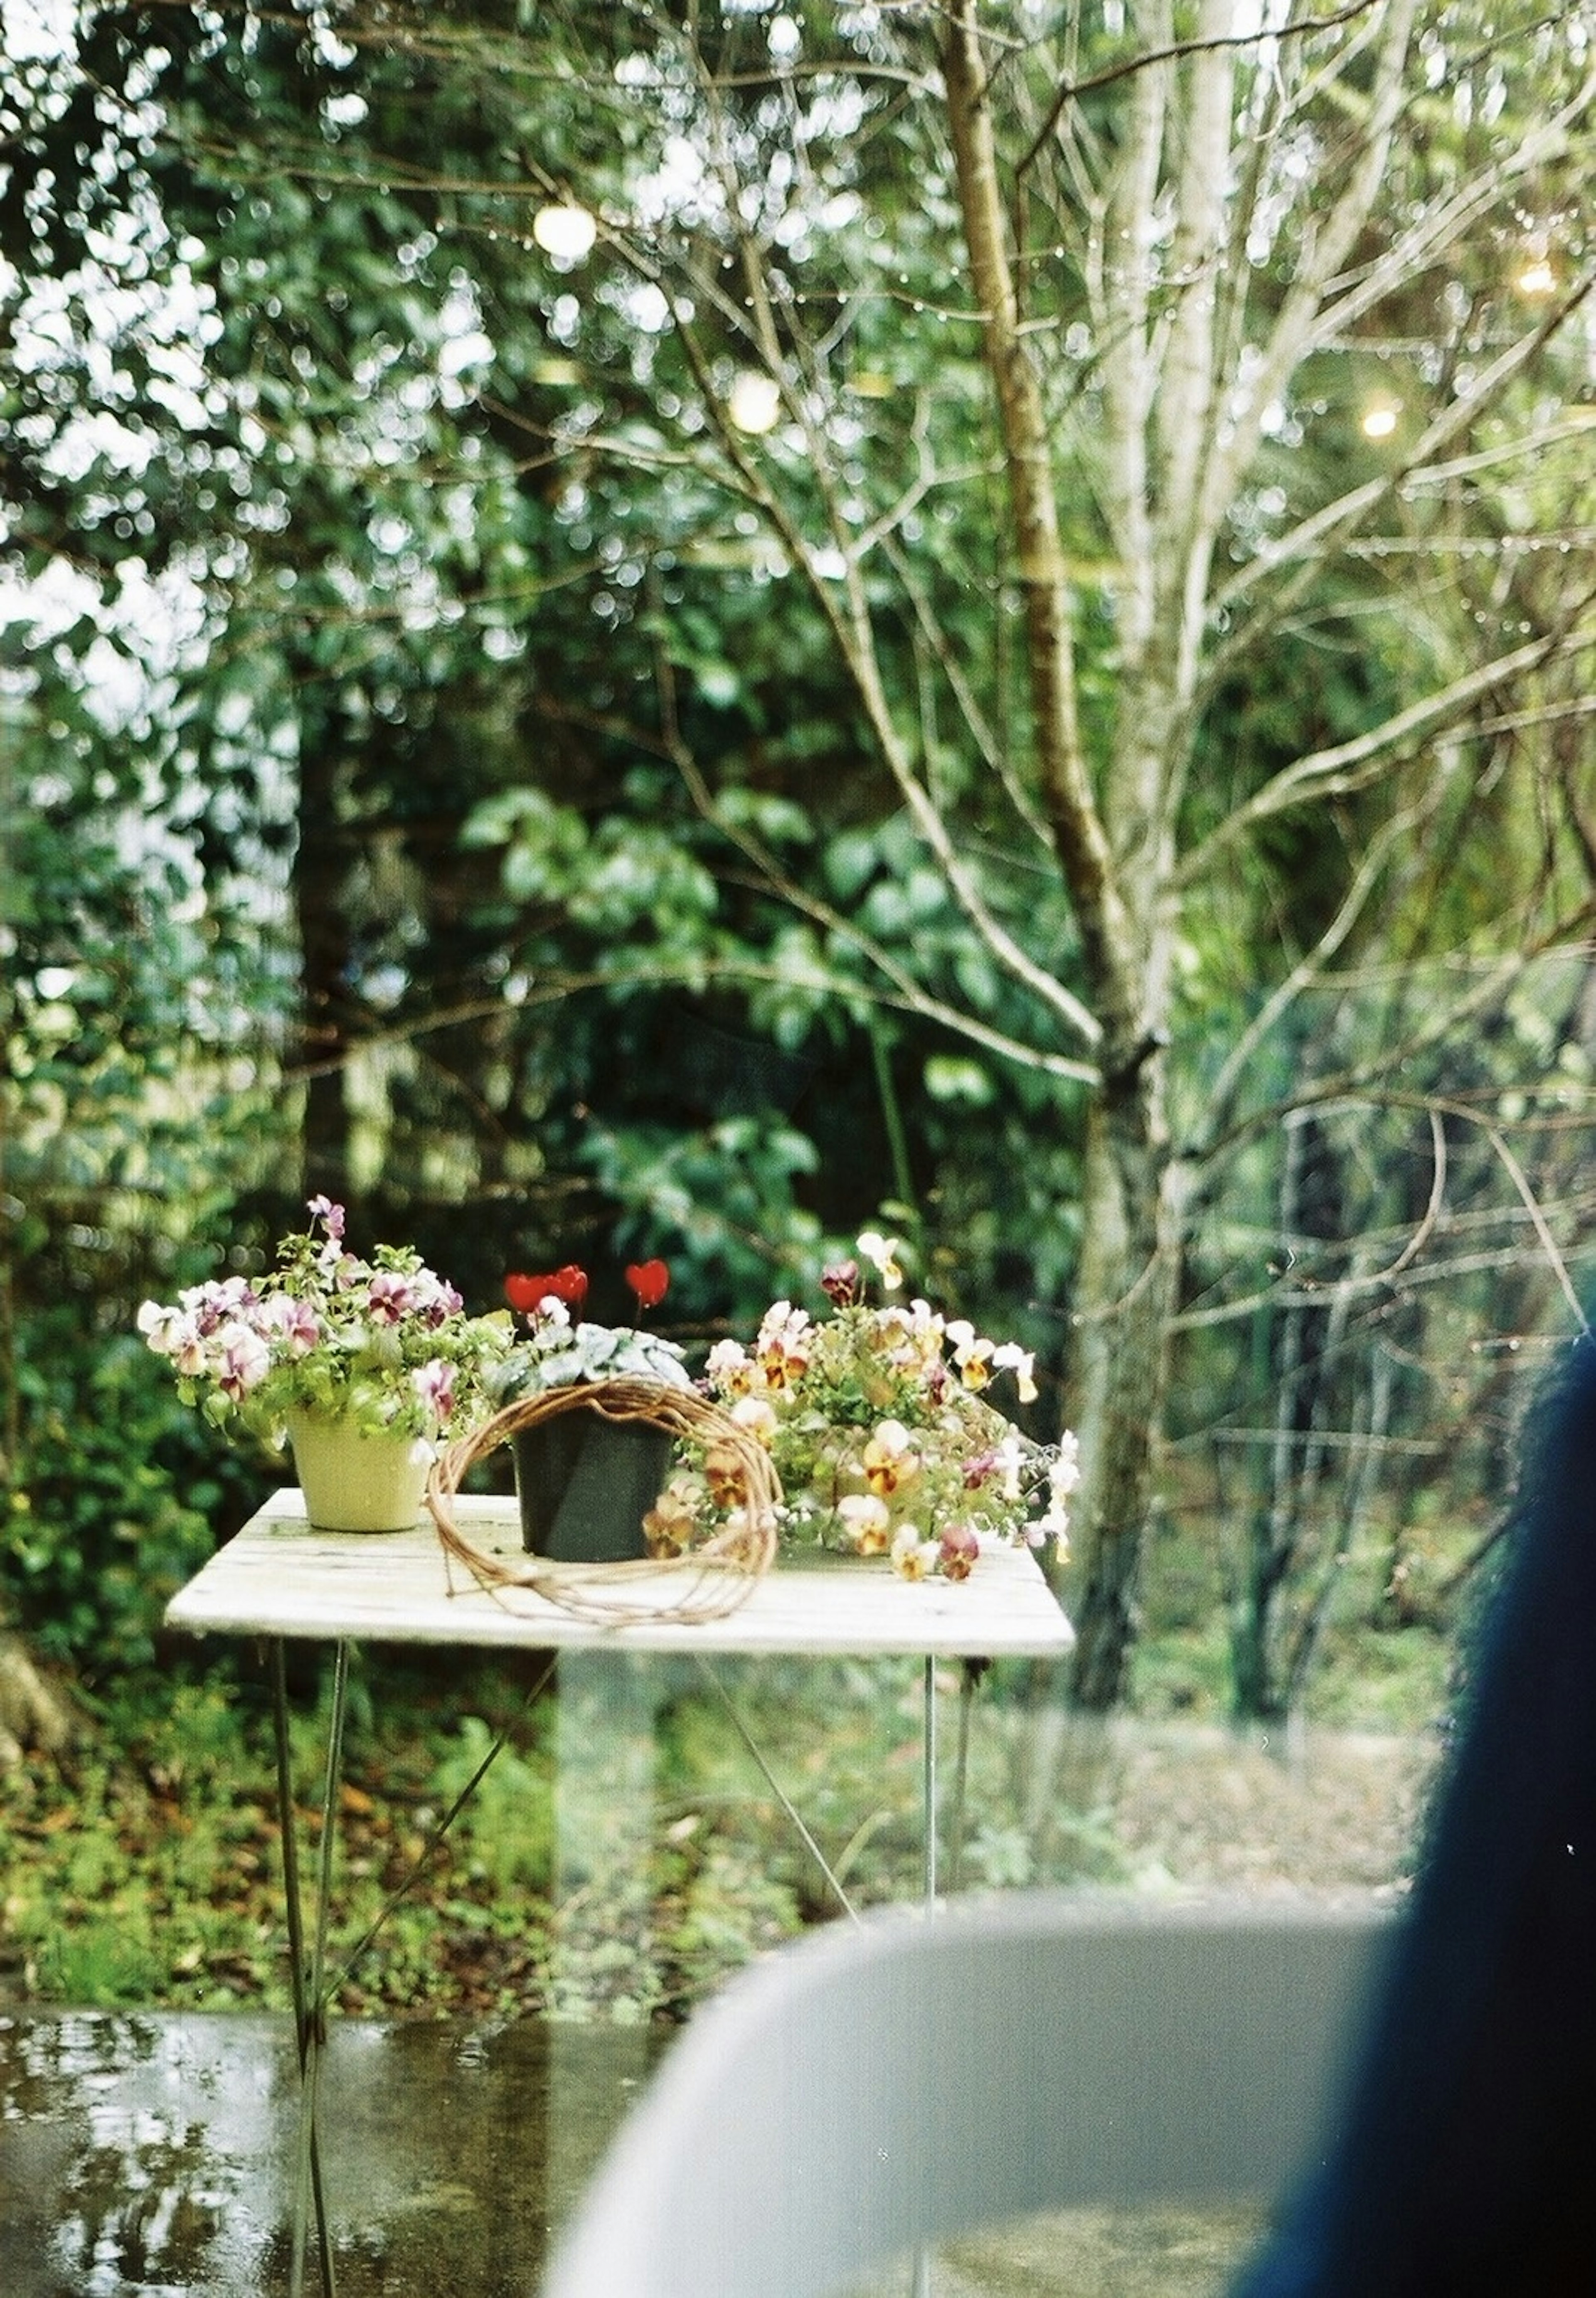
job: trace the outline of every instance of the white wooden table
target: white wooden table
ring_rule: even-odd
[[[314,2207],[324,2291],[332,2298],[335,2282],[316,2128],[317,2078],[328,2005],[326,1948],[351,1646],[362,1643],[527,1650],[693,1654],[708,1665],[718,1656],[913,1656],[923,1661],[923,1810],[926,1899],[937,1897],[936,1664],[964,1662],[963,1725],[978,1664],[1004,1657],[1060,1657],[1072,1647],[1074,1633],[1029,1550],[989,1548],[967,1581],[904,1581],[885,1563],[781,1566],[764,1576],[732,1611],[702,1619],[636,1617],[655,1593],[662,1609],[680,1600],[685,1580],[672,1570],[628,1570],[624,1622],[600,1624],[529,1589],[485,1590],[445,1553],[429,1518],[409,1531],[378,1534],[331,1533],[310,1528],[297,1487],[277,1492],[168,1604],[167,1625],[194,1633],[264,1638],[273,1644],[279,1816],[304,2095],[291,2269],[292,2298],[302,2293],[309,2219]],[[335,1668],[313,1911],[306,1928],[288,1752],[285,1644],[303,1639],[333,1646]],[[457,1523],[478,1549],[522,1553],[516,1500],[463,1495],[453,1503]],[[848,1898],[733,1707],[745,1742],[846,1909]],[[588,1587],[612,1567],[568,1564],[548,1568]]]
[[[1071,1648],[1074,1634],[1029,1550],[989,1548],[968,1580],[906,1582],[881,1563],[781,1567],[765,1575],[737,1608],[721,1618],[593,1624],[529,1590],[483,1591],[459,1565],[449,1565],[430,1520],[405,1533],[341,1534],[310,1530],[297,1487],[277,1492],[169,1604],[167,1625],[194,1633],[337,1641],[552,1649],[592,1646],[655,1653],[832,1656],[904,1654],[930,1658],[1061,1656]],[[454,1501],[455,1517],[477,1546],[522,1553],[515,1500],[464,1496]],[[663,1608],[681,1595],[682,1576],[664,1569],[627,1579],[626,1604],[642,1607],[654,1592]],[[577,1582],[606,1568],[571,1564],[548,1567]]]

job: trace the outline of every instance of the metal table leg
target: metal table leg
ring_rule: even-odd
[[[305,2252],[311,2209],[316,2219],[318,2259],[325,2298],[335,2298],[335,2273],[317,2124],[320,2055],[327,2040],[327,2006],[393,1912],[424,1873],[519,1720],[529,1712],[554,1672],[552,1657],[534,1674],[517,1715],[506,1723],[368,1928],[329,1980],[327,1968],[327,1934],[348,1699],[350,1645],[336,1642],[312,1927],[307,1946],[289,1748],[285,1643],[275,1640],[272,1683],[279,1823],[302,2095],[292,2241],[290,2298],[302,2298]]]
[[[928,1916],[935,1914],[939,1883],[938,1722],[934,1659],[928,1655],[924,1663],[922,1742],[923,1890]],[[957,1760],[952,1833],[952,1883],[957,1889],[963,1843],[970,1724],[975,1685],[988,1663],[980,1659],[965,1659],[962,1666]],[[911,2298],[932,2298],[932,2262],[930,2250],[921,2249],[914,2254]]]
[[[343,1641],[335,1645],[333,1697],[323,1792],[314,1917],[307,1955],[288,1736],[285,1643],[279,1638],[274,1645],[273,1703],[277,1750],[279,1819],[302,2094],[290,2266],[290,2298],[302,2298],[304,2284],[304,2258],[310,2211],[314,2206],[321,2278],[326,2298],[335,2298],[335,2272],[322,2174],[317,2119],[321,2051],[326,2040],[326,1946],[348,1689],[349,1648]]]

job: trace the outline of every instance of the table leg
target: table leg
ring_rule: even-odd
[[[285,1647],[279,1639],[274,1646],[273,1702],[277,1751],[279,1820],[302,2093],[290,2265],[290,2298],[302,2298],[310,2214],[314,2207],[322,2286],[327,2298],[335,2298],[335,2271],[322,2175],[317,2116],[321,2050],[326,2039],[326,1947],[348,1685],[349,1647],[341,1641],[335,1647],[333,1697],[323,1793],[314,1921],[307,1954],[288,1736]]]
[[[517,1715],[502,1725],[475,1770],[361,1936],[330,1976],[327,1970],[327,1937],[347,1710],[350,1646],[342,1641],[335,1645],[334,1685],[323,1797],[313,1930],[307,1947],[289,1746],[285,1645],[279,1639],[274,1644],[273,1697],[280,1838],[302,2094],[291,2262],[291,2298],[302,2298],[305,2253],[310,2211],[314,2208],[321,2277],[326,2298],[335,2298],[335,2269],[321,2163],[318,2122],[320,2054],[326,2044],[327,2003],[354,1971],[392,1914],[416,1886],[519,1722],[528,1715],[554,1672],[552,1657],[532,1676]]]
[[[922,1740],[923,1892],[928,1914],[935,1913],[939,1879],[938,1718],[934,1660],[929,1654],[924,1661]],[[960,1690],[958,1760],[953,1827],[952,1881],[956,1889],[963,1839],[970,1720],[976,1682],[988,1662],[967,1658],[963,1664]],[[922,2248],[914,2253],[911,2298],[932,2298],[932,2262],[930,2249]]]
[[[948,1889],[955,1895],[961,1889],[967,1798],[969,1746],[974,1693],[979,1681],[991,1663],[982,1658],[965,1658],[962,1663],[957,1740],[952,1818],[949,1831]]]
[[[922,1711],[922,1888],[927,1915],[934,1914],[938,1886],[937,1699],[934,1658],[928,1654],[923,1662]],[[914,2252],[911,2298],[932,2298],[931,2255],[928,2247]]]
[[[605,2046],[612,2080],[643,2086],[651,2063],[648,2004],[657,1966],[653,1901],[653,1855],[657,1797],[657,1710],[661,1693],[660,1670],[634,1654],[600,1648],[561,1651],[557,1661],[558,1695],[551,1721],[554,1803],[550,1916],[549,1984],[554,2014],[548,2029],[543,2178],[548,2198],[575,2195],[586,2185],[594,2162],[591,2028],[577,2023],[594,1995],[616,1984],[605,1967],[607,1955],[622,1939],[636,1960],[635,1978],[624,1974],[619,1982],[627,1993],[637,1990],[632,2020],[611,2024]]]
[[[938,1886],[938,1846],[939,1806],[937,1783],[937,1704],[934,1659],[928,1654],[923,1664],[922,1782],[922,1833],[923,1894],[928,1912],[935,1908]]]

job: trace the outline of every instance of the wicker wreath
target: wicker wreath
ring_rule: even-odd
[[[426,1499],[447,1556],[462,1564],[480,1587],[495,1595],[525,1587],[574,1616],[600,1625],[721,1618],[742,1603],[775,1558],[781,1487],[768,1453],[724,1408],[692,1390],[635,1378],[560,1385],[515,1401],[444,1451],[432,1467]],[[476,1547],[456,1521],[453,1502],[469,1469],[517,1434],[561,1413],[588,1408],[616,1422],[642,1421],[668,1434],[732,1455],[746,1498],[734,1523],[678,1558],[576,1564],[526,1555],[511,1561]],[[657,1591],[661,1574],[685,1579],[682,1595],[661,1602]],[[646,1579],[655,1591],[649,1601],[640,1600],[638,1583]]]

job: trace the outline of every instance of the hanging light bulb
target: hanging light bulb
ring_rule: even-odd
[[[572,264],[581,262],[591,250],[597,236],[596,219],[583,208],[573,203],[550,204],[538,211],[533,221],[533,237],[538,245],[556,259]]]
[[[754,436],[767,433],[775,426],[780,414],[780,386],[772,376],[744,369],[735,376],[727,402],[731,421],[739,429]]]
[[[1382,442],[1393,436],[1397,429],[1402,411],[1402,402],[1388,394],[1380,394],[1372,399],[1365,408],[1360,419],[1360,428],[1365,438],[1372,442]]]
[[[1518,265],[1512,283],[1517,292],[1526,298],[1538,299],[1554,293],[1557,285],[1557,275],[1551,261],[1547,243],[1542,238],[1528,243],[1522,251]]]

